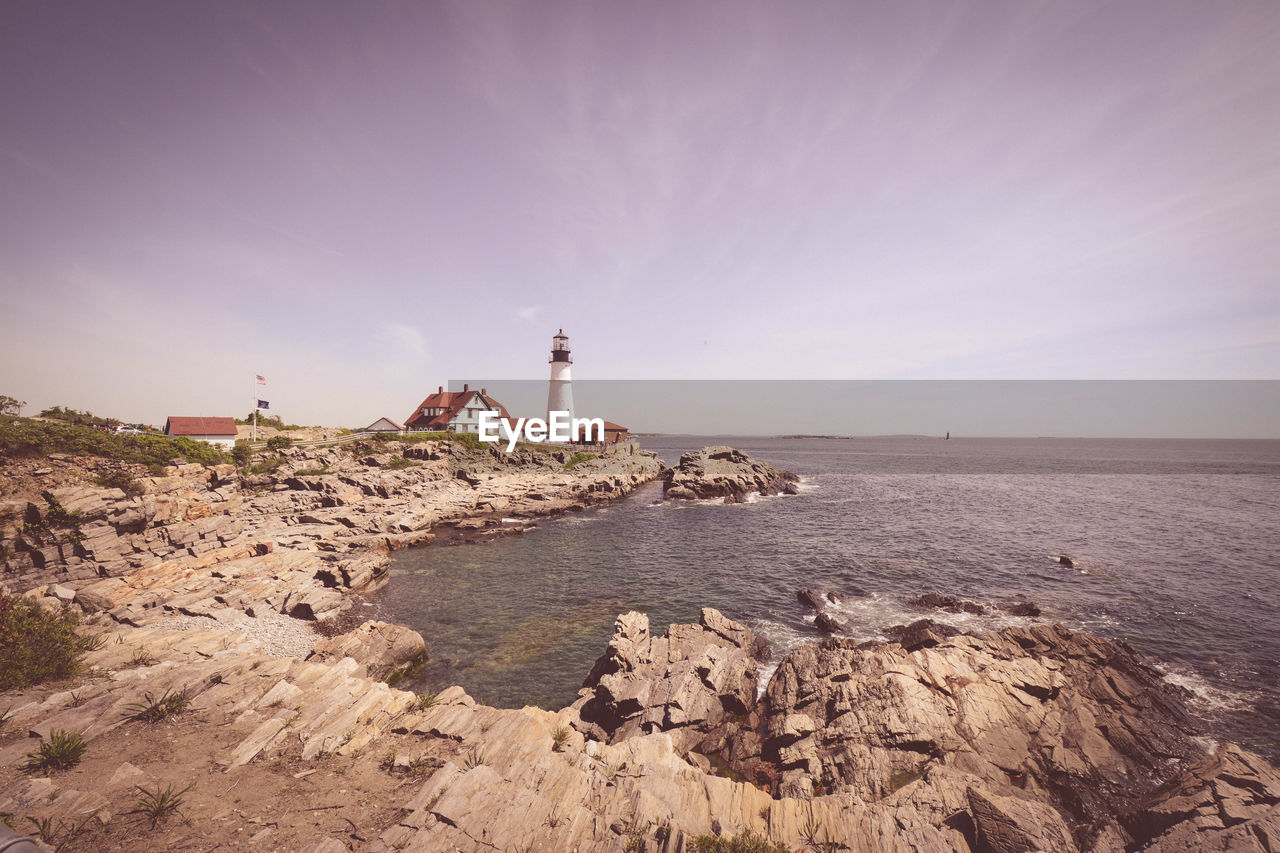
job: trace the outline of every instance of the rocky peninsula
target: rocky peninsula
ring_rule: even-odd
[[[1280,775],[1258,755],[1210,740],[1187,710],[1185,696],[1124,644],[1042,624],[971,636],[916,626],[898,641],[859,644],[836,635],[791,651],[764,683],[771,650],[748,627],[706,607],[695,624],[674,624],[655,636],[644,613],[623,613],[574,704],[559,710],[486,708],[457,687],[418,696],[388,684],[423,652],[423,639],[405,627],[358,619],[360,593],[387,584],[389,550],[437,540],[469,541],[521,531],[537,517],[619,497],[661,474],[657,458],[628,443],[590,459],[532,450],[510,455],[453,442],[383,443],[281,452],[276,463],[246,467],[182,465],[132,480],[128,492],[83,483],[104,461],[76,458],[6,461],[7,500],[0,505],[6,588],[46,607],[83,609],[93,635],[81,677],[0,693],[0,814],[55,850],[173,849],[499,851],[891,850],[980,851],[1280,850]],[[785,491],[795,478],[727,448],[708,448],[663,477],[668,497],[727,497]],[[77,732],[87,744],[81,761],[67,769],[22,771],[25,757],[59,732]],[[166,793],[179,799],[171,821],[147,804]]]

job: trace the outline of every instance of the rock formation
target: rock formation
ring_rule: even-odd
[[[795,494],[798,477],[794,474],[752,459],[746,454],[728,446],[713,446],[682,455],[677,466],[662,473],[665,499],[703,499],[723,497],[726,502],[742,502],[749,494],[774,495],[781,493]]]
[[[699,625],[672,624],[661,637],[650,636],[648,616],[633,611],[619,616],[607,652],[596,662],[573,709],[579,714],[573,725],[592,738],[608,743],[658,731],[672,732],[675,745],[683,752],[696,748],[728,717],[745,715],[755,706],[759,674],[757,661],[766,654],[767,646],[743,626],[711,608],[702,608]]]
[[[138,841],[112,817],[138,808],[134,780],[153,778],[181,789],[196,762],[203,762],[187,803],[205,814],[154,847],[197,836],[208,846],[268,845],[314,853],[373,851],[539,850],[590,853],[686,853],[699,835],[753,833],[794,850],[1120,853],[1129,851],[1280,850],[1280,774],[1256,754],[1207,740],[1180,693],[1123,644],[1045,624],[971,636],[927,619],[892,629],[883,644],[831,638],[792,650],[760,693],[767,648],[746,626],[706,607],[695,624],[674,624],[655,637],[644,614],[625,613],[574,704],[559,711],[489,709],[455,686],[435,696],[415,696],[380,682],[422,654],[421,635],[376,621],[284,654],[240,629],[241,622],[344,625],[353,593],[386,583],[388,549],[428,540],[446,524],[484,535],[497,515],[531,517],[621,495],[658,473],[657,460],[627,444],[565,470],[563,453],[525,451],[513,458],[449,443],[372,443],[366,448],[287,451],[276,470],[242,477],[231,467],[180,466],[142,482],[142,494],[57,484],[42,500],[0,502],[0,533],[9,587],[55,607],[68,602],[99,618],[103,641],[85,654],[88,679],[12,692],[0,704],[0,813],[84,829],[105,848]],[[794,477],[727,448],[686,455],[666,480],[668,497],[729,497],[793,487]],[[22,774],[23,757],[57,729],[81,734],[95,773]],[[260,812],[273,804],[239,800],[256,779],[261,791],[279,783],[325,790],[330,801],[284,805],[238,835],[240,808]],[[379,795],[383,818],[371,824],[347,772],[400,776]],[[171,728],[143,729],[136,709],[180,693],[185,707]],[[198,746],[177,762],[162,753],[176,731]],[[923,597],[920,606],[964,611],[969,601]],[[825,617],[829,594],[802,590],[798,596]],[[121,760],[109,744],[156,744]],[[324,768],[332,787],[311,783]]]

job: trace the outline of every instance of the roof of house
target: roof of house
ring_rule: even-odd
[[[482,395],[480,391],[467,390],[460,392],[439,391],[427,397],[406,420],[405,424],[419,428],[428,427],[446,427],[458,412],[465,408],[472,398],[478,397],[484,405],[499,410],[500,417],[506,419],[511,417],[505,408],[490,397]],[[442,414],[428,417],[420,414],[426,408],[443,408]]]
[[[206,435],[235,436],[237,432],[237,426],[233,417],[181,417],[171,416],[166,420],[165,433],[172,435]]]
[[[606,431],[626,431],[629,429],[624,426],[605,420],[604,423],[604,427]]]
[[[369,425],[366,429],[367,430],[371,429],[384,421],[393,426],[398,430],[403,430],[404,427],[400,424],[391,419],[384,416],[377,419]]]

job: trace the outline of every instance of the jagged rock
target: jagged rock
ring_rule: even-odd
[[[573,707],[577,714],[574,727],[607,740],[624,739],[633,735],[661,731],[672,732],[679,750],[691,749],[727,717],[748,715],[756,703],[758,668],[755,654],[762,644],[744,625],[729,619],[713,608],[702,608],[699,625],[672,624],[661,637],[651,637],[647,615],[634,612],[619,615],[608,650],[596,663],[584,684],[583,696]]]
[[[1074,853],[1077,849],[1070,832],[1058,812],[1046,804],[1025,799],[986,793],[974,788],[969,788],[968,798],[978,849],[992,853],[1025,853],[1030,850],[1045,853]]]
[[[848,640],[830,640],[793,651],[781,664],[758,708],[766,736],[762,759],[776,767],[778,793],[795,797],[820,788],[873,800],[910,788],[913,802],[953,811],[962,797],[986,849],[1070,849],[1043,806],[1057,813],[1062,825],[1074,828],[1074,845],[1103,832],[1129,833],[1129,839],[1149,840],[1159,823],[1151,809],[1171,762],[1198,762],[1204,751],[1181,695],[1123,644],[1069,632],[1060,626],[1035,626],[976,636],[960,635],[911,651],[895,643],[859,647]],[[814,721],[814,731],[795,741],[779,722],[801,713]],[[1009,824],[1026,828],[1029,819],[1050,835],[1020,837],[1005,830]]]
[[[322,640],[314,646],[307,660],[339,660],[350,657],[363,666],[369,677],[385,680],[426,659],[426,646],[421,634],[406,627],[380,621],[370,620],[349,632]]]
[[[927,593],[909,601],[909,605],[924,609],[942,610],[953,613],[965,612],[977,615],[983,615],[986,611],[982,605],[950,595],[945,595],[934,593]]]
[[[885,629],[884,633],[900,644],[906,651],[915,651],[919,649],[939,645],[947,638],[959,634],[958,630],[950,626],[926,618],[906,625],[895,625]]]
[[[796,595],[801,604],[815,611],[822,611],[829,604],[839,604],[839,597],[832,593],[827,591],[815,590],[806,588],[797,591]]]
[[[1057,562],[1066,567],[1070,568],[1074,568],[1074,563],[1072,559],[1068,556],[1062,555],[1057,558]]]
[[[794,483],[799,480],[796,475],[750,458],[747,454],[727,446],[714,446],[682,455],[676,468],[663,470],[664,499],[731,498],[736,501],[744,499],[749,494],[775,495],[790,488],[794,494]]]
[[[843,633],[847,630],[847,626],[840,620],[825,611],[817,614],[815,618],[815,625],[822,633],[830,635]]]
[[[1040,607],[1036,603],[1029,601],[1016,601],[1001,605],[1001,609],[1008,615],[1022,617],[1040,617],[1042,612]]]

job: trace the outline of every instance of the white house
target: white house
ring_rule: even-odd
[[[462,392],[446,392],[441,385],[437,391],[426,398],[405,421],[405,427],[411,430],[468,432],[476,434],[479,430],[479,416],[481,411],[494,411],[502,418],[510,417],[502,405],[488,396],[485,388],[475,392],[465,385]]]
[[[210,443],[228,450],[233,449],[237,436],[237,427],[233,417],[178,417],[172,416],[166,419],[165,430],[166,436],[173,437],[181,436]]]

